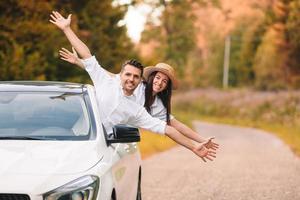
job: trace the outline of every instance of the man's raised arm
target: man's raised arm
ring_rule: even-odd
[[[71,22],[71,14],[66,18],[63,17],[60,13],[56,11],[52,11],[50,22],[54,24],[60,29],[62,30],[71,44],[75,49],[77,51],[81,58],[85,59],[90,57],[92,56],[90,51],[88,47],[81,41],[73,31],[70,26]]]

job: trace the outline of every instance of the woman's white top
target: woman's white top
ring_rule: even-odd
[[[150,107],[150,115],[161,120],[166,121],[166,114],[167,112],[165,107],[163,104],[161,99],[157,96],[156,96],[154,101],[153,103]],[[144,106],[145,100],[145,89],[146,85],[144,83],[140,83],[136,89],[135,88],[134,94],[137,103],[143,106]],[[174,119],[174,116],[170,115],[170,119]]]

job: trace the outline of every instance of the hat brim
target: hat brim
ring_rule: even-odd
[[[168,71],[169,70],[164,69],[151,66],[144,68],[144,71],[143,76],[146,81],[148,81],[148,77],[154,72],[159,72],[163,73],[168,76],[172,83],[172,89],[175,90],[178,88],[178,81],[175,76]]]

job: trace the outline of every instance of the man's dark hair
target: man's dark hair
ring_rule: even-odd
[[[143,69],[144,67],[141,63],[134,59],[129,60],[125,61],[122,65],[121,71],[123,71],[123,70],[126,65],[130,65],[135,67],[141,70],[141,78],[143,75]]]

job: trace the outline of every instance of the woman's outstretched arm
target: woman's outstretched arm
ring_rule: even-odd
[[[195,144],[187,138],[182,134],[177,131],[174,127],[170,126],[167,125],[165,131],[166,136],[167,136],[173,140],[177,143],[185,147],[193,152],[198,156],[205,162],[206,162],[206,159],[213,161],[214,158],[216,158],[216,151],[214,150],[209,149],[205,147],[205,143]]]
[[[202,137],[196,132],[183,123],[179,121],[174,118],[170,120],[170,125],[176,129],[178,131],[187,137],[197,142],[202,143],[206,143],[205,146],[207,148],[216,150],[219,146],[220,145],[212,141],[214,138],[215,137],[211,137],[206,139]]]
[[[62,30],[71,44],[82,58],[84,59],[88,58],[92,56],[90,51],[88,47],[81,41],[73,31],[70,26],[71,22],[71,14],[66,18],[63,17],[60,13],[56,11],[52,11],[50,22],[57,26],[58,28]]]

